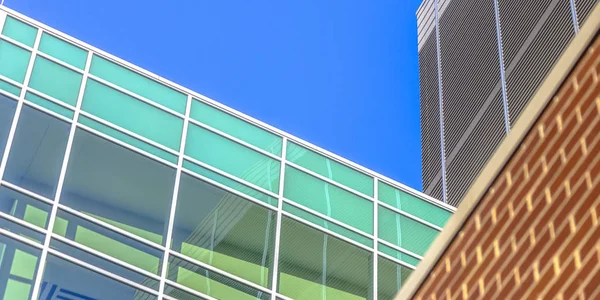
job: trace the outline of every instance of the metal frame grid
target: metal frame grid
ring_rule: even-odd
[[[378,182],[383,182],[451,212],[454,208],[394,181],[319,148],[304,141],[226,107],[212,100],[176,85],[84,43],[80,42],[40,23],[2,6],[0,10],[0,21],[4,20],[6,14],[38,28],[34,46],[30,47],[4,36],[0,38],[32,52],[23,85],[0,74],[0,79],[21,88],[19,98],[0,90],[0,94],[18,101],[0,166],[0,184],[51,205],[48,229],[43,229],[7,214],[0,212],[0,217],[45,235],[42,245],[0,228],[1,234],[42,250],[33,289],[33,297],[37,298],[40,289],[46,258],[49,253],[128,285],[157,296],[161,299],[174,299],[163,294],[166,283],[207,300],[212,298],[167,279],[169,255],[177,257],[271,295],[272,300],[289,298],[277,293],[281,221],[284,216],[372,253],[373,263],[373,299],[377,299],[377,256],[382,257],[411,269],[415,267],[377,250],[379,243],[420,260],[421,256],[378,238],[378,206],[383,207],[439,231],[441,228],[378,200]],[[60,203],[60,198],[75,134],[77,128],[90,132],[104,139],[176,169],[175,186],[172,197],[165,246],[149,241],[102,221],[79,212]],[[276,212],[276,219],[273,275],[270,289],[261,286],[178,253],[170,249],[180,180],[182,173],[198,178],[235,195]],[[71,124],[56,193],[53,200],[44,197],[2,180],[23,105],[28,105]],[[183,119],[183,129],[179,152],[174,150],[80,110],[88,77]],[[201,127],[280,162],[279,193],[277,194],[194,159],[184,154],[187,128],[190,123]],[[285,166],[291,166],[321,180],[358,196],[373,203],[374,213],[373,234],[366,233],[283,197]],[[156,275],[87,247],[78,244],[53,232],[54,221],[59,209],[91,223],[98,225],[163,252],[161,275]],[[186,94],[187,98],[185,116],[88,73],[93,55],[98,55]],[[193,98],[222,110],[240,119],[273,133],[282,138],[282,158],[195,120],[189,118]],[[368,196],[286,160],[287,141],[291,141],[372,177],[374,186],[374,197]],[[76,107],[66,104],[28,86],[34,61],[38,55],[83,75]],[[159,281],[159,292],[66,255],[49,247],[52,238],[96,256]],[[37,50],[43,33],[47,33],[73,44],[87,51],[87,58],[84,70],[80,70]],[[177,156],[177,165],[77,122],[81,115]],[[192,162],[229,179],[242,183],[279,200],[276,208],[227,186],[183,168],[183,160]],[[283,210],[283,203],[294,205],[326,221],[358,234],[373,241],[373,247],[369,247],[330,230],[319,226]],[[42,96],[53,103],[74,111],[72,120],[24,99],[27,91]],[[0,33],[4,23],[0,22]]]

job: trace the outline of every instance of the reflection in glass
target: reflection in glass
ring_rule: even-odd
[[[380,206],[378,212],[378,219],[379,237],[384,240],[418,255],[424,255],[425,252],[439,233],[438,231],[403,215],[397,213],[384,207]]]
[[[174,186],[175,170],[156,161],[152,160],[83,130],[78,129],[75,136],[60,203],[85,213],[131,233],[159,244],[163,243],[163,237],[168,221],[171,200]]]
[[[30,299],[41,250],[34,248],[0,234],[0,295],[2,295],[2,299],[6,299],[25,300]]]
[[[42,228],[47,228],[48,221],[48,217],[50,210],[50,205],[6,187],[0,187],[0,211]]]
[[[95,299],[128,300],[145,300],[156,299],[157,297],[115,280],[62,259],[50,254],[47,258],[43,277],[43,281],[38,299]]]
[[[8,231],[29,239],[38,243],[42,244],[45,238],[45,234],[33,230],[22,225],[16,223],[10,220],[0,217],[0,228],[4,229]]]
[[[0,155],[4,154],[4,151],[12,122],[15,109],[16,109],[17,103],[16,101],[1,94],[0,95]]]
[[[385,300],[392,300],[408,278],[412,271],[409,269],[384,258],[380,257],[378,259],[378,299]]]
[[[186,174],[182,174],[175,218],[172,249],[190,257],[263,286],[268,287],[271,281],[269,280],[272,261],[276,213],[272,211],[209,184]]]
[[[53,200],[63,160],[70,129],[70,124],[30,107],[25,105],[21,112],[5,172],[3,179]]]
[[[238,300],[263,299],[265,300],[270,298],[269,294],[263,292],[247,286],[239,282],[186,261],[175,257],[170,257],[169,262],[168,279],[207,295],[220,299],[234,299]],[[170,294],[168,294],[175,297],[178,295]]]
[[[278,291],[282,294],[295,299],[349,300],[358,299],[370,299],[372,293],[370,293],[371,287],[372,254],[367,251],[347,243],[285,217],[282,220],[280,250],[280,258]]]

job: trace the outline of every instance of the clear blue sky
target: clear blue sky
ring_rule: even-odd
[[[77,38],[303,139],[417,189],[421,188],[420,143],[416,11],[421,0],[254,0],[189,0],[167,1],[145,0],[110,0],[98,1],[76,0],[5,0],[5,5]]]

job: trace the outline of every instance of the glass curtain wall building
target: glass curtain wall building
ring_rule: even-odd
[[[271,127],[69,37],[4,7],[0,7],[0,250],[0,296],[7,299],[391,299],[417,264],[454,210],[449,206]]]

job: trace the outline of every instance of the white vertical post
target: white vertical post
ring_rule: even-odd
[[[509,109],[507,99],[506,81],[505,76],[505,71],[503,55],[503,48],[501,34],[501,29],[498,0],[494,0],[495,17],[497,38],[498,54],[500,66],[501,84],[501,88],[502,92],[504,113],[505,125],[505,132],[508,134],[511,128],[510,121]]]
[[[446,171],[445,158],[445,144],[444,129],[443,106],[443,90],[442,79],[441,56],[440,44],[439,21],[439,0],[434,0],[435,20],[436,48],[438,73],[438,89],[439,111],[440,137],[441,159],[442,181],[442,199],[444,203],[447,203]]]
[[[38,296],[49,248],[55,220],[57,215],[59,199],[60,199],[62,192],[68,164],[72,148],[78,120],[80,112],[86,85],[88,78],[93,53],[89,50],[83,74],[78,96],[73,118],[68,138],[65,152],[62,164],[54,200],[49,218],[49,222],[46,236],[41,254],[36,276],[32,293],[32,299],[38,299]],[[41,35],[41,31],[37,34]]]
[[[372,300],[378,300],[378,257],[379,259],[378,252],[378,204],[379,200],[378,189],[378,178],[374,176],[374,201],[373,205],[374,209],[373,214],[373,238],[374,236],[373,245],[373,264],[372,269],[373,277],[372,289],[373,291]]]
[[[165,245],[165,251],[163,255],[161,274],[159,286],[159,295],[158,300],[163,300],[165,285],[168,269],[168,262],[169,252],[171,248],[175,215],[177,205],[178,195],[182,171],[182,166],[184,158],[184,154],[187,137],[187,131],[189,123],[189,119],[192,102],[192,96],[188,94],[184,120],[180,144],[179,154],[173,193],[167,229]]]
[[[284,136],[282,139],[282,156],[280,170],[278,202],[276,223],[276,227],[274,249],[272,273],[271,292],[271,300],[276,300],[277,287],[278,279],[279,257],[280,243],[281,238],[282,214],[283,196],[284,190],[284,186],[287,145],[287,137]]]
[[[35,41],[32,50],[26,73],[16,109],[14,114],[12,123],[7,140],[6,146],[0,164],[0,180],[4,179],[3,178],[8,160],[9,155],[15,135],[18,122],[24,101],[24,98],[31,75],[35,59],[41,38],[42,30],[38,29]],[[5,11],[0,11],[0,21],[2,22],[0,26],[0,33],[7,15]]]

